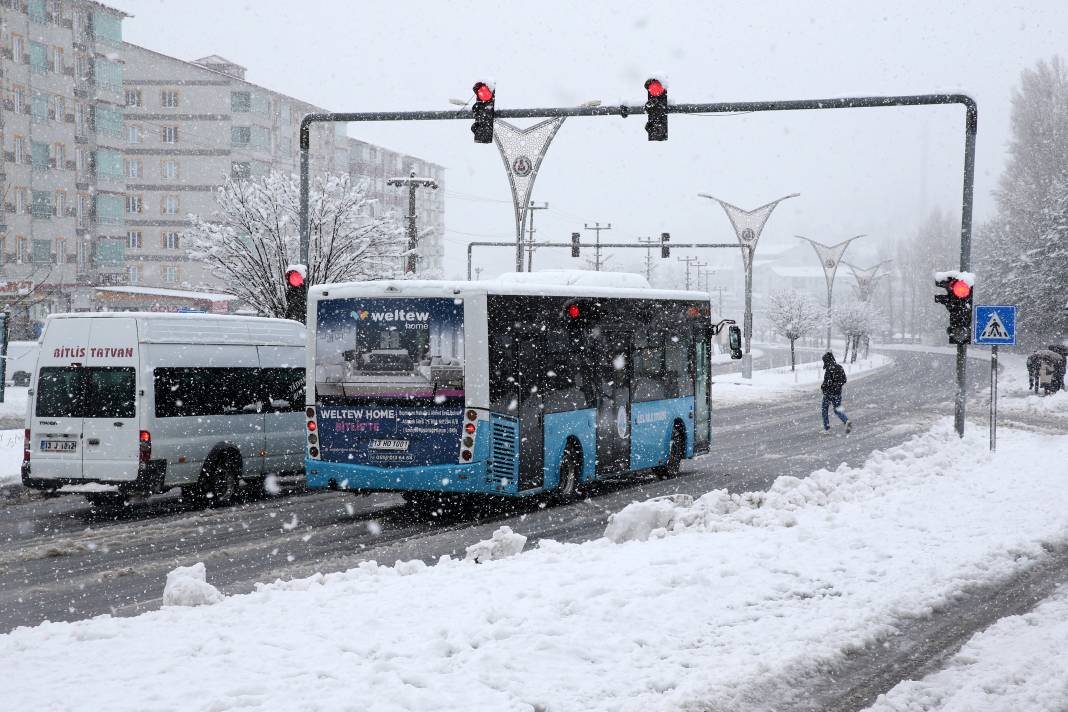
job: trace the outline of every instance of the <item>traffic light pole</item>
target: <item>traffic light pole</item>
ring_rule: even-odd
[[[855,97],[774,101],[758,101],[669,104],[661,109],[668,114],[693,114],[829,110],[918,106],[962,105],[965,109],[962,215],[961,224],[960,271],[970,271],[976,139],[978,118],[977,102],[965,94],[944,93],[938,94]],[[406,121],[470,121],[472,117],[468,111],[439,111],[315,113],[305,115],[301,121],[299,134],[300,154],[300,260],[307,265],[310,241],[308,212],[309,198],[308,183],[312,125],[316,123]],[[648,112],[644,104],[634,105],[561,107],[495,110],[495,118],[531,118],[584,117],[644,115]],[[966,345],[958,345],[957,372],[956,426],[959,435],[963,436],[966,388]],[[520,256],[517,260],[521,269],[521,249],[516,249]]]

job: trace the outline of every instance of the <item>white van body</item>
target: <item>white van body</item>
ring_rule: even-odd
[[[115,313],[54,314],[47,318],[29,393],[22,481],[26,486],[49,491],[102,489],[124,496],[154,494],[179,486],[203,494],[212,488],[206,477],[229,477],[234,484],[275,474],[302,474],[304,449],[304,383],[306,331],[303,325],[288,320],[218,315],[121,312]],[[76,487],[91,484],[112,486],[106,488]]]

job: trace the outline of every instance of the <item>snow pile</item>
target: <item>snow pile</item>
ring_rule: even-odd
[[[191,566],[176,568],[167,574],[162,601],[164,606],[195,606],[215,604],[221,602],[225,598],[221,592],[206,581],[206,571],[205,566],[201,561]]]
[[[133,618],[102,617],[73,623],[47,623],[0,636],[0,659],[5,660],[5,709],[69,708],[71,699],[91,699],[95,708],[113,711],[187,708],[189,690],[196,690],[198,709],[317,709],[634,710],[720,709],[734,711],[772,708],[839,663],[847,652],[875,643],[918,616],[953,602],[968,586],[1012,575],[1048,556],[1044,544],[1061,542],[1068,531],[1068,486],[1052,463],[1068,461],[1068,438],[1003,429],[996,454],[988,453],[985,430],[973,428],[962,441],[945,421],[931,432],[871,458],[864,466],[818,472],[809,481],[782,477],[769,492],[737,496],[720,491],[694,500],[660,500],[646,509],[623,510],[612,522],[622,531],[648,530],[647,542],[636,532],[576,545],[542,540],[536,548],[486,565],[444,557],[434,566],[406,562],[389,567],[368,562],[346,572],[266,585],[207,607],[168,607]]]
[[[509,526],[502,526],[494,531],[490,539],[481,541],[466,548],[466,555],[465,560],[480,563],[514,556],[522,552],[528,537],[515,533]]]
[[[653,498],[642,502],[634,502],[619,512],[610,515],[604,536],[615,544],[627,541],[647,541],[655,531],[659,536],[674,526],[676,519],[681,513],[690,509],[693,505],[693,497],[684,493]]]
[[[23,459],[24,431],[20,429],[11,429],[9,430],[0,430],[0,486],[15,484],[21,482],[21,467]]]
[[[1068,667],[1063,663],[1068,646],[1068,589],[1063,589],[1029,613],[1002,619],[985,631],[974,636],[948,663],[945,668],[920,680],[900,683],[888,693],[879,697],[869,712],[971,712],[975,710],[1012,712],[1063,712],[1068,700]]]

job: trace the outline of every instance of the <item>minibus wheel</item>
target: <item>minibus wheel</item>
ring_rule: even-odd
[[[222,454],[217,457],[205,468],[206,484],[205,493],[212,495],[207,499],[210,507],[224,507],[233,504],[237,498],[239,479],[239,463],[236,457],[230,454]]]

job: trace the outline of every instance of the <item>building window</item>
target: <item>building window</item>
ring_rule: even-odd
[[[135,89],[127,89],[125,92],[125,106],[130,107],[143,107],[143,100],[141,90]]]
[[[179,212],[179,205],[180,203],[178,195],[165,195],[161,197],[161,215],[177,215]]]
[[[26,90],[20,86],[15,86],[13,90],[14,100],[14,109],[15,113],[25,113],[26,99]]]
[[[93,154],[94,168],[95,174],[100,177],[119,179],[123,178],[124,174],[124,167],[122,154],[117,150],[104,148],[100,148]]]
[[[141,126],[137,125],[126,125],[126,142],[132,144],[140,144],[143,140],[143,134]]]
[[[23,63],[25,53],[25,42],[23,37],[16,34],[12,34],[12,45],[13,61],[16,63]]]
[[[55,260],[57,264],[61,265],[66,262],[65,239],[61,238],[57,238],[55,241]]]
[[[231,145],[237,147],[243,147],[248,146],[250,139],[250,127],[246,126],[242,127],[236,126],[231,126]]]
[[[161,175],[164,179],[171,180],[177,180],[179,176],[179,162],[175,159],[166,159],[161,162]]]
[[[143,201],[143,195],[137,194],[127,194],[125,198],[125,210],[127,214],[138,214],[143,213],[144,206]]]
[[[179,104],[179,95],[177,91],[171,90],[161,90],[161,106],[164,108],[178,108]]]
[[[28,242],[25,237],[20,236],[16,238],[16,252],[15,256],[16,262],[21,264],[29,262],[29,251]]]
[[[28,0],[26,7],[26,11],[31,21],[40,24],[48,23],[48,19],[45,0]]]
[[[51,101],[52,107],[51,107],[53,115],[57,121],[62,121],[66,112],[66,103],[65,98],[61,95],[57,94],[52,96]]]
[[[44,143],[31,142],[31,149],[32,165],[35,170],[47,170],[49,167],[49,152],[48,145]]]
[[[17,214],[22,214],[27,212],[27,189],[22,187],[15,187],[15,205]]]
[[[179,249],[179,244],[180,240],[178,232],[163,232],[161,238],[161,248],[166,249],[175,250]]]
[[[251,174],[251,165],[247,162],[235,162],[237,161],[231,163],[231,178],[234,180],[244,180],[250,178]]]
[[[55,215],[58,217],[66,217],[67,206],[66,205],[66,191],[62,190],[57,190],[55,193]]]
[[[126,269],[127,280],[129,284],[139,284],[141,281],[141,274],[142,270],[140,265],[129,265]]]
[[[140,231],[127,231],[127,249],[139,249],[143,247],[143,233]]]
[[[61,143],[55,143],[52,148],[52,159],[54,163],[54,168],[63,169],[66,167],[66,152],[65,145]]]
[[[169,265],[161,266],[161,282],[172,284],[179,282],[179,270],[177,266]]]
[[[90,211],[90,199],[88,194],[83,193],[79,193],[78,196],[76,209],[77,225],[84,228],[88,226]]]
[[[124,220],[123,216],[124,200],[122,196],[111,194],[98,193],[95,194],[95,219],[97,223],[104,224],[121,224]]]
[[[31,41],[29,45],[30,52],[29,53],[31,71],[43,74],[48,72],[49,68],[47,47],[43,44]]]
[[[125,159],[125,176],[129,178],[140,178],[143,174],[143,165],[141,159]]]
[[[34,122],[43,122],[48,120],[49,112],[49,104],[47,96],[40,94],[36,94],[31,97],[30,103],[31,109],[31,115]]]
[[[42,219],[49,219],[53,216],[52,193],[48,191],[40,191],[34,190],[32,193],[32,214],[35,218]]]
[[[15,164],[20,164],[24,163],[26,159],[25,140],[23,136],[15,136],[13,140],[13,155]]]
[[[34,264],[48,264],[52,262],[51,241],[44,239],[33,239],[31,247],[31,259]]]
[[[52,61],[50,69],[56,73],[62,73],[64,65],[64,51],[62,47],[52,47]]]
[[[161,130],[161,138],[163,143],[172,144],[178,143],[178,126],[163,126]]]
[[[249,143],[251,147],[269,151],[271,146],[271,133],[269,128],[258,126],[252,126],[250,129],[250,138]]]
[[[251,96],[249,92],[231,92],[231,111],[235,113],[246,113],[251,111]]]

